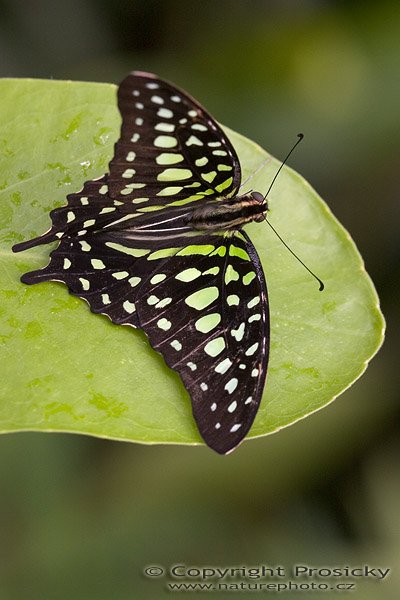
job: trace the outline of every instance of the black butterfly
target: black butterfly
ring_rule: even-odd
[[[197,102],[180,89],[150,73],[132,72],[121,84],[118,91],[118,102],[123,121],[121,132],[108,173],[99,179],[86,182],[81,192],[67,195],[68,204],[51,212],[52,228],[40,237],[13,246],[15,252],[57,240],[59,244],[45,268],[24,274],[21,279],[28,284],[51,280],[64,281],[71,293],[85,299],[93,312],[107,315],[115,324],[127,324],[145,330],[153,348],[162,354],[167,364],[179,373],[191,398],[194,416],[201,434],[208,446],[222,454],[229,452],[240,443],[252,425],[260,403],[266,377],[269,348],[269,315],[266,282],[256,250],[242,227],[249,222],[262,220],[268,204],[258,192],[238,195],[241,179],[241,168],[236,152],[219,125]]]

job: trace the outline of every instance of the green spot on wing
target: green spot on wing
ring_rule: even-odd
[[[207,255],[211,253],[215,248],[214,246],[210,245],[191,245],[184,248],[178,252],[179,257],[180,256],[197,255]]]
[[[204,348],[205,353],[212,357],[216,357],[217,356],[225,349],[226,345],[223,337],[217,337],[206,344]]]
[[[174,153],[162,153],[156,157],[156,163],[160,165],[167,165],[176,164],[184,160],[184,158],[182,154]]]
[[[177,194],[182,190],[182,186],[169,186],[164,188],[157,193],[157,196],[172,196]]]
[[[188,179],[192,177],[192,173],[189,169],[179,168],[168,168],[158,174],[157,179],[159,181],[170,181],[183,180]]]
[[[203,333],[208,333],[214,329],[221,321],[221,315],[218,313],[212,313],[202,317],[195,322],[195,326],[197,330]]]
[[[232,184],[233,180],[233,178],[231,177],[229,178],[220,184],[215,187],[216,190],[221,193],[222,192]]]
[[[146,249],[141,249],[133,248],[116,243],[112,242],[106,242],[106,246],[123,253],[126,254],[136,257],[140,257],[149,254],[150,250]]]
[[[220,255],[218,256],[224,257],[226,254],[226,246],[220,246],[214,250],[210,255],[211,256],[216,255]]]
[[[147,258],[147,260],[157,260],[170,257],[174,255],[178,252],[179,248],[165,248],[151,253]]]
[[[203,196],[199,194],[195,194],[186,198],[169,203],[168,206],[182,206],[190,203],[196,200],[202,199],[204,197]]]
[[[246,286],[250,284],[256,276],[256,272],[252,271],[243,276],[243,282]]]
[[[188,296],[185,300],[185,303],[189,306],[197,310],[202,310],[213,303],[217,299],[219,295],[219,289],[214,286],[209,286],[211,287],[204,288],[197,291]]]
[[[188,282],[192,281],[197,278],[201,275],[201,271],[193,267],[191,268],[186,269],[176,275],[175,274],[175,278],[179,280],[184,282]]]
[[[225,272],[225,283],[228,284],[231,282],[240,280],[239,279],[239,273],[233,268],[231,264],[228,264],[228,265]]]
[[[238,247],[233,244],[231,244],[229,248],[229,255],[238,257],[242,259],[247,261],[251,261],[251,260],[248,254],[245,250],[240,247]]]

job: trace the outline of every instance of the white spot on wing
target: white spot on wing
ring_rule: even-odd
[[[226,358],[218,364],[214,369],[217,373],[224,374],[230,367],[233,363],[232,362],[229,358]]]
[[[82,251],[83,251],[87,252],[91,250],[91,246],[85,241],[79,241],[79,243],[81,247]]]
[[[158,273],[151,278],[150,283],[153,285],[157,284],[161,282],[167,278],[166,274],[160,273]]]
[[[204,145],[202,141],[197,138],[196,136],[192,135],[191,135],[186,142],[186,145],[189,146],[193,145],[202,146]]]
[[[125,178],[132,178],[136,172],[135,169],[131,168],[128,168],[130,169],[126,169],[122,174],[122,177]]]
[[[180,351],[182,348],[182,344],[177,340],[173,340],[170,344],[172,348],[173,348],[177,351]]]
[[[256,306],[260,302],[260,298],[261,297],[257,296],[250,301],[249,301],[247,305],[250,309]]]
[[[112,274],[112,277],[118,280],[124,279],[125,278],[129,276],[129,273],[126,271],[120,271]]]
[[[93,268],[97,270],[105,269],[106,267],[102,260],[98,259],[91,259],[91,263]]]
[[[172,302],[172,298],[170,297],[166,297],[156,304],[155,308],[159,309],[167,306]]]
[[[252,322],[261,320],[261,314],[254,314],[248,318],[248,322],[250,323]]]
[[[88,291],[90,288],[90,283],[87,279],[83,278],[79,278],[79,280],[81,284],[84,291]]]
[[[172,324],[169,320],[165,318],[162,318],[157,321],[157,326],[161,329],[166,331],[170,329],[172,325]]]
[[[250,356],[254,355],[257,350],[259,346],[259,344],[260,343],[256,342],[246,350],[245,354],[246,356]]]
[[[113,212],[116,210],[116,207],[104,207],[100,212],[99,214],[105,214]]]
[[[230,394],[232,394],[236,389],[238,385],[238,379],[236,378],[231,378],[226,384],[224,387],[225,390]]]
[[[156,124],[155,129],[156,131],[160,131],[170,133],[174,132],[175,128],[175,126],[171,123],[167,123],[161,122]]]
[[[177,146],[177,140],[175,137],[166,135],[161,135],[156,137],[154,141],[154,145],[157,147],[164,148],[171,148]]]
[[[227,410],[231,413],[235,411],[237,407],[237,401],[234,401],[229,405]]]
[[[241,426],[241,424],[236,424],[231,427],[230,432],[236,432]]]
[[[135,304],[127,300],[123,303],[123,307],[126,312],[130,314],[131,314],[136,311]]]
[[[164,108],[160,108],[157,113],[157,115],[163,118],[171,118],[173,117],[173,113],[170,109]]]
[[[242,340],[245,332],[245,324],[243,321],[236,330],[232,329],[231,332],[231,334],[238,342]]]

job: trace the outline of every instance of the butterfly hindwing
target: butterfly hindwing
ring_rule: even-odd
[[[209,446],[221,453],[225,453],[237,446],[251,427],[261,399],[268,358],[269,326],[268,301],[265,281],[256,251],[244,232],[239,232],[204,236],[199,244],[159,250],[136,248],[120,245],[117,250],[110,234],[104,232],[85,235],[85,239],[70,237],[61,239],[58,248],[52,252],[50,264],[43,269],[25,274],[21,280],[29,284],[50,280],[61,281],[67,285],[71,293],[85,299],[93,312],[105,314],[116,324],[126,324],[143,329],[155,350],[161,353],[168,365],[179,373],[191,397],[194,416],[201,434]]]
[[[156,274],[141,287],[136,304],[140,327],[144,329],[153,347],[161,353],[169,366],[179,373],[191,397],[194,416],[201,434],[209,446],[223,455],[238,445],[250,428],[260,404],[267,366],[269,343],[269,319],[267,289],[259,260],[254,247],[242,231],[231,234],[207,236],[202,244],[189,246],[181,249],[158,269]]]

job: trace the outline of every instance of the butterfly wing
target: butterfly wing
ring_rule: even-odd
[[[174,206],[192,203],[202,198],[220,196],[229,197],[237,193],[241,179],[240,164],[235,150],[220,127],[201,105],[187,94],[171,84],[151,74],[133,71],[121,84],[118,91],[118,103],[122,118],[121,136],[115,146],[115,154],[110,164],[109,188],[111,197],[128,199],[143,207]]]
[[[209,447],[222,454],[229,452],[239,444],[251,427],[260,403],[265,380],[269,350],[269,315],[267,289],[261,265],[254,247],[244,231],[218,236],[210,236],[201,244],[188,246],[180,250],[157,270],[157,278],[152,285],[144,284],[140,289],[136,302],[138,318],[154,349],[160,352],[169,366],[179,373],[191,397],[193,413],[200,432]]]
[[[133,72],[121,84],[118,91],[118,103],[122,118],[121,136],[115,147],[115,154],[110,163],[110,173],[98,179],[86,182],[82,191],[67,195],[67,205],[51,211],[52,228],[42,236],[14,245],[13,251],[22,251],[37,245],[51,242],[68,235],[83,236],[87,233],[107,227],[119,228],[138,227],[149,220],[149,213],[153,213],[153,220],[163,220],[166,213],[189,210],[200,200],[234,196],[240,186],[241,172],[239,160],[232,145],[216,122],[203,107],[183,91],[152,74]]]
[[[84,240],[74,237],[63,238],[57,249],[52,252],[50,264],[43,269],[25,274],[21,280],[28,284],[51,280],[61,281],[67,285],[70,292],[85,299],[93,312],[105,314],[116,324],[126,324],[143,329],[155,350],[162,354],[167,364],[179,373],[191,397],[194,416],[201,434],[208,445],[219,453],[225,454],[238,445],[250,428],[258,409],[264,384],[269,350],[269,323],[267,291],[262,269],[256,251],[245,233],[240,232],[203,236],[201,242],[178,248],[165,248],[160,250],[137,248],[115,242],[111,234],[105,231],[86,235]]]

